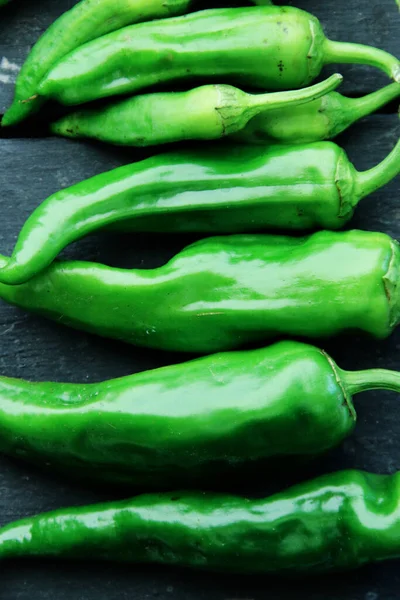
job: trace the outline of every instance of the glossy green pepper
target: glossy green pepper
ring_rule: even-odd
[[[356,372],[344,372],[322,351],[306,344],[284,341],[264,349],[219,354],[102,383],[87,384],[35,383],[0,377],[0,451],[36,464],[90,481],[120,483],[142,489],[172,489],[176,486],[202,483],[208,486],[225,474],[232,474],[236,479],[252,465],[273,466],[303,461],[333,448],[352,432],[357,419],[351,396],[361,391],[375,388],[400,390],[400,374],[379,369]]]
[[[26,281],[46,267],[66,245],[90,233],[104,227],[112,227],[125,231],[208,232],[229,233],[264,229],[302,230],[322,228],[337,229],[345,225],[351,218],[359,200],[389,181],[400,172],[400,142],[381,164],[365,172],[357,172],[349,161],[345,152],[332,142],[321,142],[313,144],[290,146],[273,146],[263,149],[244,146],[185,151],[156,156],[100,175],[52,195],[35,210],[22,229],[11,258],[0,267],[0,282],[14,284]]]
[[[184,92],[164,92],[140,95],[117,102],[108,107],[87,109],[65,116],[51,126],[52,133],[72,138],[88,137],[119,145],[136,146],[146,146],[194,139],[209,140],[221,138],[241,130],[257,115],[288,106],[292,107],[302,103],[311,101],[337,87],[342,82],[342,76],[337,73],[324,82],[299,90],[251,95],[229,85],[206,85]]]
[[[284,107],[270,111],[266,111],[251,119],[243,129],[230,137],[236,142],[240,142],[265,145],[273,143],[290,144],[314,142],[334,138],[358,120],[372,113],[400,96],[400,84],[392,83],[382,89],[360,98],[348,98],[336,92],[331,92],[309,103],[296,106]]]
[[[122,270],[93,263],[77,262],[55,263],[42,273],[24,284],[16,286],[0,285],[0,296],[6,301],[73,327],[143,346],[180,351],[206,353],[237,347],[245,343],[268,339],[281,334],[317,338],[334,335],[344,330],[361,330],[380,338],[388,336],[400,320],[400,296],[398,289],[400,262],[399,244],[385,234],[359,231],[339,232],[322,231],[303,238],[261,235],[241,235],[210,238],[190,245],[163,266],[152,270]]]
[[[79,104],[107,96],[137,92],[145,88],[189,79],[234,84],[270,90],[291,89],[308,85],[318,75],[325,64],[353,62],[372,65],[379,68],[395,80],[400,82],[400,64],[398,59],[383,51],[367,46],[327,40],[317,19],[304,11],[292,7],[258,7],[205,10],[181,17],[150,23],[144,23],[124,28],[88,43],[74,51],[55,65],[39,86],[39,95],[53,98],[65,104]]]
[[[334,473],[294,486],[266,499],[252,499],[223,494],[191,492],[145,495],[122,501],[60,510],[19,521],[0,530],[0,559],[38,557],[120,561],[136,563],[155,563],[224,572],[251,574],[260,573],[310,573],[355,568],[367,563],[400,557],[400,475],[375,475],[353,470]]]

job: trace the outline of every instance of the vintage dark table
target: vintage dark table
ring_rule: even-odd
[[[391,600],[400,598],[400,562],[376,565],[357,572],[296,582],[259,578],[224,577],[156,567],[138,567],[91,563],[84,564],[44,561],[7,563],[0,567],[0,600],[125,600],[187,600],[259,600],[263,598],[293,600]],[[130,347],[64,328],[0,303],[0,374],[36,380],[97,381],[175,362],[184,357]],[[138,153],[89,143],[78,143],[48,137],[40,125],[0,134],[0,252],[10,254],[22,223],[41,201],[56,190],[103,171],[132,161]],[[352,467],[388,474],[400,468],[400,398],[393,394],[377,392],[359,396],[357,402],[359,421],[355,434],[341,447],[301,477],[321,472]],[[294,4],[316,14],[322,21],[329,36],[336,39],[373,44],[400,56],[400,16],[394,0],[292,0]],[[79,505],[117,496],[113,489],[100,492],[81,488],[43,475],[28,466],[0,457],[0,525],[21,517],[62,506]],[[11,100],[15,76],[30,47],[53,20],[74,4],[73,0],[17,0],[0,13],[0,115]],[[191,240],[186,236],[123,236],[97,235],[68,249],[68,255],[123,266],[157,266]],[[339,139],[359,170],[368,168],[381,160],[392,148],[400,132],[397,105],[393,104],[378,114],[366,119]],[[381,343],[356,337],[326,342],[324,346],[344,368],[383,367],[400,369],[400,335],[399,331],[386,341]],[[363,202],[352,223],[352,227],[385,231],[400,240],[400,183],[399,179]],[[339,69],[346,78],[341,91],[353,95],[361,95],[386,84],[387,80],[374,69],[347,66]],[[260,473],[259,488],[269,490],[268,476]],[[285,485],[289,485],[293,479],[288,475]]]

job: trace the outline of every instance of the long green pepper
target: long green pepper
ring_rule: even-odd
[[[39,95],[53,98],[65,104],[79,104],[111,95],[133,93],[156,85],[188,80],[202,80],[204,84],[213,81],[272,90],[292,89],[306,86],[319,75],[323,66],[332,63],[359,63],[374,66],[382,70],[396,81],[400,82],[400,63],[395,57],[381,50],[367,46],[333,41],[326,38],[318,19],[303,11],[292,7],[260,7],[205,10],[181,17],[126,27],[81,46],[55,65],[39,86]]]
[[[302,230],[323,228],[336,229],[343,227],[351,218],[359,201],[389,181],[400,172],[400,141],[384,161],[366,172],[357,172],[342,149],[331,141],[291,146],[273,146],[263,149],[248,146],[218,147],[159,155],[97,176],[52,195],[35,210],[20,232],[11,258],[0,267],[0,282],[15,284],[25,282],[50,264],[60,251],[70,243],[94,231],[108,226],[124,231],[206,232],[227,233],[265,229]]]
[[[86,109],[64,117],[52,125],[51,129],[53,133],[73,138],[89,137],[119,145],[136,146],[145,146],[197,139],[204,140],[218,139],[242,130],[252,118],[263,113],[289,106],[291,108],[303,102],[312,101],[337,87],[342,82],[342,75],[336,74],[323,82],[301,90],[288,91],[262,94],[247,94],[233,86],[223,85],[210,85],[202,86],[186,92],[144,94],[121,101],[104,108]]]
[[[322,350],[297,342],[281,342],[263,349],[219,354],[102,383],[87,384],[35,383],[0,377],[0,451],[75,478],[128,485],[137,489],[168,489],[195,484],[210,485],[223,475],[231,475],[237,480],[250,466],[261,469],[292,466],[321,454],[342,442],[353,430],[357,418],[351,395],[370,389],[390,389],[400,392],[400,374],[380,369],[352,372],[343,371]]]
[[[106,560],[136,563],[155,563],[224,572],[251,574],[260,573],[310,573],[355,568],[365,564],[400,557],[400,475],[375,475],[353,470],[326,475],[288,489],[265,499],[251,499],[223,494],[187,492],[138,496],[130,500],[60,510],[19,521],[0,529],[0,559],[35,557]]]
[[[385,234],[359,231],[339,232],[322,231],[307,237],[297,238],[283,236],[251,235],[226,236],[206,239],[188,246],[162,267],[150,270],[136,269],[132,270],[116,269],[93,263],[77,262],[55,263],[25,284],[15,286],[0,284],[0,297],[10,303],[51,318],[63,324],[138,345],[168,350],[205,353],[234,348],[249,342],[262,341],[280,335],[320,338],[334,335],[345,330],[361,330],[379,338],[387,337],[400,321],[400,295],[398,290],[400,263],[399,244]]]

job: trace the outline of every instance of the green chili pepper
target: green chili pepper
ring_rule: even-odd
[[[288,105],[291,107],[314,99],[337,87],[342,82],[342,76],[337,74],[319,84],[300,90],[253,95],[247,94],[234,87],[226,85],[210,85],[199,87],[187,92],[172,93],[168,92],[141,95],[124,100],[105,108],[86,109],[66,116],[52,125],[51,129],[54,133],[72,138],[89,137],[119,145],[136,146],[144,146],[196,139],[208,140],[220,138],[241,130],[255,115]]]
[[[332,92],[304,105],[284,107],[270,111],[266,111],[251,119],[243,129],[232,136],[235,141],[256,144],[287,143],[291,144],[311,142],[334,138],[358,120],[370,114],[400,96],[400,84],[393,83],[380,90],[360,98],[347,98],[336,92]]]
[[[88,480],[128,484],[137,488],[172,489],[176,486],[210,482],[229,472],[237,478],[238,473],[261,460],[264,471],[266,459],[273,465],[308,459],[339,445],[354,428],[356,417],[351,395],[372,388],[400,390],[400,374],[379,369],[356,372],[344,372],[321,350],[305,344],[285,341],[263,349],[219,354],[102,383],[90,384],[34,383],[0,377],[0,451],[42,466]]]
[[[22,520],[0,529],[0,558],[42,557],[117,561],[139,563],[154,563],[236,573],[307,573],[354,568],[367,563],[400,557],[400,520],[399,513],[400,491],[400,475],[375,475],[353,470],[334,473],[295,486],[265,499],[252,499],[223,494],[192,492],[145,495],[122,501],[60,510]]]
[[[382,163],[365,172],[357,172],[341,148],[331,142],[291,146],[272,146],[262,150],[258,147],[242,146],[189,151],[156,156],[97,176],[52,195],[35,210],[22,229],[11,257],[0,270],[0,281],[11,284],[22,283],[48,266],[61,250],[70,243],[98,229],[111,226],[126,231],[149,231],[236,232],[263,229],[338,229],[350,220],[359,200],[385,184],[400,172],[400,140],[394,149]]]
[[[71,53],[51,70],[39,86],[39,94],[56,99],[65,104],[77,104],[111,95],[136,92],[157,84],[189,79],[216,80],[220,83],[246,85],[267,90],[292,89],[306,86],[318,75],[325,64],[354,62],[373,65],[400,82],[400,63],[396,58],[381,50],[366,46],[332,41],[325,38],[319,20],[295,7],[259,7],[206,10],[182,17],[127,27],[88,43]]]
[[[335,335],[344,330],[362,330],[379,338],[387,337],[400,320],[400,295],[397,290],[400,266],[399,244],[385,234],[359,231],[341,232],[322,231],[304,238],[261,235],[225,236],[203,240],[187,247],[162,267],[151,270],[122,270],[93,263],[77,262],[56,263],[27,283],[16,286],[0,285],[0,296],[8,302],[74,327],[139,345],[169,350],[206,353],[237,347],[247,342],[269,339],[279,334],[317,338]]]

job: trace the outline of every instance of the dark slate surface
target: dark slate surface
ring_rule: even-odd
[[[295,582],[261,578],[228,578],[159,568],[70,563],[62,564],[45,561],[33,563],[23,562],[2,564],[0,578],[0,600],[90,600],[94,599],[221,600],[260,600],[264,598],[292,600],[393,600],[400,597],[399,562],[376,565],[354,573]],[[0,303],[0,374],[36,380],[96,381],[171,363],[183,357],[134,348],[63,328]],[[0,139],[0,252],[10,253],[23,221],[45,197],[58,189],[95,174],[133,160],[138,154],[94,144],[72,143],[63,139]],[[307,475],[349,467],[363,468],[374,472],[387,473],[400,469],[400,402],[395,394],[376,392],[358,396],[357,405],[359,420],[355,434],[341,447],[309,471]],[[115,490],[95,491],[68,484],[1,457],[0,462],[0,525],[27,515],[62,506],[79,505],[116,496]],[[298,0],[297,4],[317,14],[331,37],[374,44],[400,55],[400,17],[393,0]],[[0,13],[0,113],[9,102],[12,94],[13,64],[20,65],[39,33],[74,2],[67,0],[20,1]],[[67,255],[120,265],[150,267],[161,263],[189,241],[189,237],[137,236],[94,236],[68,249]],[[393,106],[381,114],[365,120],[340,139],[358,169],[366,169],[382,159],[393,146],[400,132],[398,120]],[[382,343],[358,338],[332,341],[323,345],[344,368],[383,367],[400,369],[400,331]],[[400,240],[399,180],[363,201],[352,223],[354,227],[385,231]],[[345,86],[348,93],[357,94],[375,89],[385,81],[374,70],[348,67],[340,70],[348,77]],[[268,474],[260,473],[259,488],[269,490]],[[292,480],[289,475],[284,483],[288,486]]]

